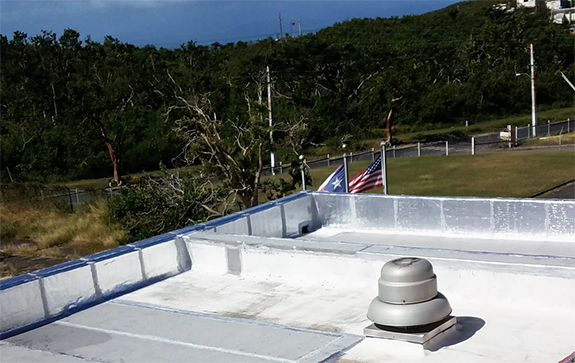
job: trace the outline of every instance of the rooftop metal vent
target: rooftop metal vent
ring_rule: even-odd
[[[378,296],[373,299],[369,307],[367,317],[375,323],[364,329],[365,335],[375,337],[404,340],[412,342],[423,343],[454,325],[457,319],[450,316],[452,309],[446,297],[437,291],[437,279],[430,262],[424,259],[409,257],[392,260],[386,263],[381,270],[381,276],[378,280],[379,290]]]

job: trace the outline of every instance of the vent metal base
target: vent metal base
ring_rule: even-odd
[[[365,328],[364,329],[364,336],[369,337],[396,340],[414,343],[423,344],[429,340],[452,327],[456,324],[457,318],[453,316],[449,316],[438,322],[419,327],[412,327],[404,329],[399,329],[395,327],[383,327],[379,325],[372,324]]]

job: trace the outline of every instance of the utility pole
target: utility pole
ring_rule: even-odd
[[[536,111],[536,105],[535,82],[535,68],[533,50],[533,44],[530,44],[530,57],[531,79],[531,84],[532,106],[532,133],[534,138],[536,135],[537,120]]]
[[[280,35],[280,39],[283,39],[282,21],[281,13],[279,13],[279,21]]]
[[[301,21],[301,20],[298,19],[299,32],[299,36],[303,35],[302,34]]]
[[[275,175],[275,153],[273,150],[273,129],[272,106],[272,99],[271,78],[269,64],[266,68],[267,74],[268,107],[269,115],[270,142],[270,158],[272,174]]]

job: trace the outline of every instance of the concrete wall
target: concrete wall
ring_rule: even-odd
[[[43,324],[74,312],[190,269],[191,261],[186,245],[182,239],[172,234],[167,234],[108,251],[0,282],[0,338],[4,338]]]
[[[310,192],[303,192],[274,201],[270,202],[230,215],[207,222],[202,225],[205,230],[210,230],[219,234],[241,235],[278,238],[295,237],[305,233],[313,231],[321,227],[319,220],[315,201]],[[185,231],[176,231],[183,235]]]
[[[457,236],[469,236],[485,238],[538,240],[545,241],[575,241],[575,201],[544,199],[467,198],[427,197],[339,194],[313,193],[320,223],[325,227],[365,230],[375,230],[394,233]]]
[[[381,254],[380,247],[356,244],[304,241],[291,238],[325,227],[340,227],[348,229],[371,229],[393,233],[436,235],[469,235],[502,239],[508,238],[574,242],[575,238],[575,202],[552,200],[452,198],[331,194],[310,192],[303,192],[221,218],[175,231],[46,269],[0,282],[0,339],[23,331],[190,269],[212,273],[247,274],[265,273],[274,274],[300,272],[307,280],[316,272],[311,260],[318,258],[315,254],[359,255],[370,256]],[[329,276],[345,276],[350,271],[369,271],[371,277],[375,264],[344,259],[342,263],[325,266]],[[311,259],[298,259],[297,266],[290,259],[274,260],[278,250],[309,254]],[[559,265],[572,262],[564,259],[553,262]],[[554,274],[564,274],[565,270],[558,269]],[[506,262],[515,256],[504,256]],[[460,259],[474,256],[453,256]]]

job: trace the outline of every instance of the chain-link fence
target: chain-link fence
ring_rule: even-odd
[[[520,127],[516,127],[515,130],[516,140],[523,140],[535,137],[549,136],[567,133],[575,131],[575,120],[568,120],[553,122],[541,123],[534,127],[532,125],[528,125]]]
[[[33,205],[55,207],[61,210],[72,212],[78,209],[83,202],[101,199],[108,199],[119,192],[119,188],[107,188],[103,190],[83,190],[76,188],[72,189],[65,186],[53,186],[31,183],[7,183],[1,185],[0,192],[0,203],[8,203],[29,204]]]

